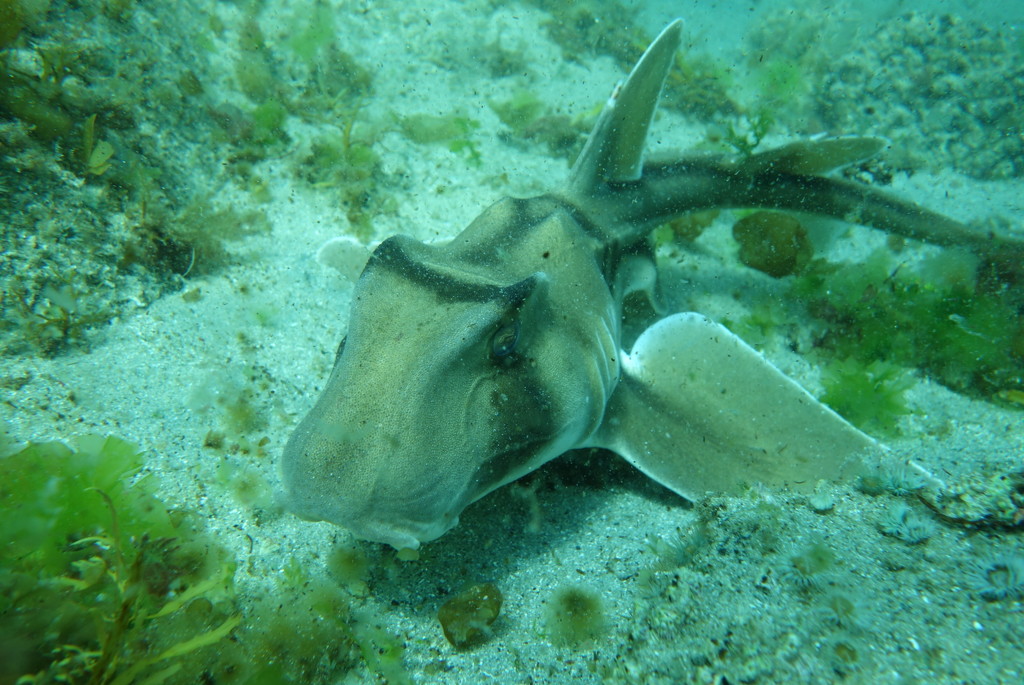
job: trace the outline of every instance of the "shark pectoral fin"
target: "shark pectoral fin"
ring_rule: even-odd
[[[813,486],[818,479],[841,477],[855,465],[853,454],[882,446],[827,408],[728,330],[697,313],[681,313],[663,319],[642,333],[623,363],[623,377],[610,398],[604,419],[590,444],[615,451],[658,482],[690,499],[709,491],[729,492],[758,481],[770,485]]]
[[[766,173],[771,171],[800,175],[822,175],[839,168],[871,158],[889,143],[886,139],[879,137],[849,136],[822,137],[798,141],[752,155],[738,164],[740,170],[752,174]]]

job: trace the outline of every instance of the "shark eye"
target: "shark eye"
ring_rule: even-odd
[[[513,321],[498,328],[493,337],[491,343],[491,354],[492,358],[500,359],[505,358],[514,352],[519,339],[520,329],[520,325],[518,321]]]

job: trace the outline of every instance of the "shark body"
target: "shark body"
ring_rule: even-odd
[[[497,201],[448,244],[429,245],[394,235],[377,246],[355,286],[349,326],[323,394],[292,435],[283,453],[282,472],[290,510],[306,519],[333,521],[361,538],[412,549],[447,532],[468,504],[573,448],[600,447],[614,451],[654,479],[689,499],[755,482],[797,486],[840,475],[855,454],[880,445],[828,409],[725,328],[694,312],[664,316],[639,336],[628,353],[622,349],[623,300],[632,293],[652,289],[656,276],[647,239],[652,228],[675,216],[711,208],[777,208],[829,215],[930,242],[988,248],[991,239],[947,218],[857,184],[819,175],[871,155],[883,144],[874,138],[835,138],[797,143],[738,161],[699,159],[644,165],[642,153],[659,94],[681,37],[679,20],[663,31],[608,101],[565,187],[545,196]]]

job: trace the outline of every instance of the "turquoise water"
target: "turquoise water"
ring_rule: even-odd
[[[0,281],[2,428],[0,682],[609,682],[1020,682],[1024,571],[1021,413],[1024,365],[1020,252],[1024,162],[1020,9],[1015,3],[876,2],[838,13],[823,3],[497,3],[106,1],[12,0],[0,3]],[[395,233],[434,245],[451,239],[502,196],[533,197],[562,186],[608,95],[662,27],[678,15],[684,19],[682,39],[648,142],[653,162],[696,154],[735,161],[820,134],[882,137],[884,149],[833,174],[934,211],[986,237],[966,249],[936,246],[833,219],[793,214],[794,234],[759,249],[793,253],[783,267],[764,265],[734,227],[752,211],[728,207],[683,218],[652,233],[663,307],[710,316],[886,447],[844,480],[766,487],[737,472],[731,490],[681,498],[609,452],[582,449],[552,461],[468,506],[453,529],[412,555],[288,513],[278,470],[284,444],[325,386],[349,320],[355,281],[372,248]],[[485,582],[501,592],[501,608],[461,609],[480,629],[467,646],[452,645],[436,616],[444,603]],[[624,349],[656,315],[634,302],[623,325]]]

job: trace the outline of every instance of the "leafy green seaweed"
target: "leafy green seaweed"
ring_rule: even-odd
[[[878,250],[862,264],[836,264],[816,259],[793,284],[791,292],[796,299],[803,301],[823,332],[816,341],[818,350],[832,359],[853,360],[866,368],[878,361],[919,370],[956,391],[987,398],[1024,386],[1024,355],[1019,342],[1024,331],[1020,292],[1010,286],[984,286],[976,281],[971,269],[947,255],[933,258],[915,266],[900,265],[888,251]]]
[[[213,682],[282,683],[334,683],[364,660],[367,668],[393,683],[411,682],[403,668],[401,644],[379,626],[373,613],[349,608],[350,594],[322,577],[311,577],[295,557],[286,562],[275,592],[254,598],[241,597],[232,584],[237,564],[232,555],[209,535],[191,512],[168,510],[158,497],[156,477],[144,473],[141,451],[120,438],[88,435],[69,446],[59,442],[31,443],[0,459],[0,533],[4,538],[0,582],[0,682],[17,682],[23,685],[59,682],[114,685]]]
[[[233,574],[233,564],[216,544],[191,525],[187,517],[169,512],[155,496],[155,485],[141,471],[140,451],[119,438],[90,435],[79,438],[73,448],[58,442],[34,443],[0,460],[0,530],[3,534],[5,563],[0,573],[0,608],[1,680],[20,678],[19,682],[88,682],[102,683],[157,682],[157,672],[169,674],[182,668],[180,657],[224,639],[241,619],[229,604],[216,607],[210,602],[224,592]],[[198,612],[190,605],[202,597],[210,609]]]
[[[913,376],[908,370],[894,364],[879,360],[866,365],[851,359],[833,361],[823,368],[822,379],[825,390],[821,400],[854,424],[870,432],[891,435],[896,434],[900,417],[911,412],[904,395],[914,384]]]

